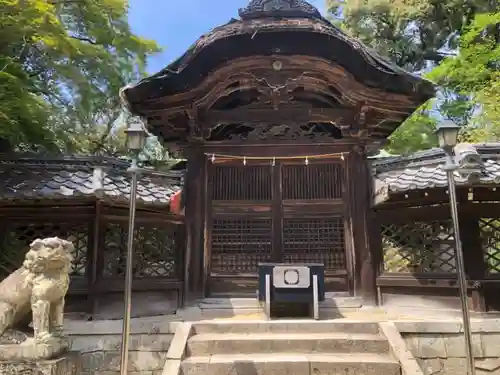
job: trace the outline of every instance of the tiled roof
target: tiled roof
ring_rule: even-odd
[[[116,202],[128,203],[130,188],[130,177],[127,172],[128,161],[112,158],[68,157],[53,159],[15,156],[13,157],[0,157],[0,201],[27,199],[58,199],[86,198],[109,200]],[[138,204],[168,205],[172,195],[181,189],[182,181],[182,172],[156,173],[149,170],[143,170],[139,178],[137,192]]]
[[[371,163],[374,176],[374,182],[375,204],[382,203],[392,193],[398,193],[416,190],[438,188],[443,188],[447,186],[447,177],[444,169],[445,155],[441,149],[433,149],[413,154],[407,157],[393,157],[376,160]],[[473,170],[469,168],[461,168],[455,172],[455,180],[458,186],[500,185],[500,144],[489,144],[471,145],[479,155],[479,161]]]

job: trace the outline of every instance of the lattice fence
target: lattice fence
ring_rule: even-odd
[[[73,258],[73,263],[71,271],[71,276],[85,276],[87,267],[87,252],[89,245],[89,233],[87,224],[56,224],[52,223],[36,224],[9,223],[0,228],[0,279],[4,278],[21,266],[25,255],[29,248],[30,243],[37,238],[52,237],[56,236],[73,242],[74,247]]]
[[[441,221],[419,222],[411,222],[404,224],[397,224],[383,225],[382,230],[383,256],[383,271],[387,273],[414,273],[456,273],[456,264],[453,228],[451,220],[443,220]]]
[[[345,247],[343,218],[339,217],[332,218],[291,218],[285,219],[283,224],[284,248],[284,261],[296,263],[323,263],[327,270],[346,269]]]
[[[134,278],[158,278],[179,279],[181,275],[181,264],[179,251],[177,230],[180,228],[174,225],[166,225],[162,223],[154,225],[136,225],[134,244],[133,273]],[[127,229],[124,225],[115,223],[108,223],[106,227],[102,256],[104,257],[102,274],[104,278],[125,277],[126,255],[128,233]]]
[[[479,221],[479,225],[482,248],[486,265],[486,270],[487,274],[500,274],[500,220],[497,218],[481,218]]]
[[[271,260],[272,244],[272,223],[271,219],[217,219],[213,221],[212,232],[212,243],[211,270],[215,273],[226,273],[230,274],[245,273],[253,273],[257,272],[258,262],[267,262]]]

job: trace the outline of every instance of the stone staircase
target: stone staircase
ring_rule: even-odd
[[[217,319],[238,316],[245,316],[259,314],[264,314],[264,305],[254,297],[245,297],[233,298],[219,296],[214,298],[205,298],[197,303],[195,307],[198,311],[198,316],[190,316],[187,320],[210,319]],[[353,297],[343,293],[327,293],[324,300],[319,303],[321,319],[333,319],[343,317],[343,314],[358,311],[362,308],[363,304],[362,298],[358,297]]]
[[[302,375],[401,375],[400,363],[393,357],[391,347],[387,339],[379,330],[379,324],[370,322],[326,321],[296,321],[235,321],[203,322],[193,323],[189,333],[186,337],[187,341],[178,373],[185,375],[203,374],[208,375],[275,375],[279,374]]]

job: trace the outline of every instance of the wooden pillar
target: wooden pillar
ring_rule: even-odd
[[[372,181],[363,147],[355,146],[352,152],[347,156],[346,167],[349,212],[351,220],[354,251],[354,287],[355,295],[363,297],[365,305],[374,305],[377,303],[376,280],[376,276],[378,264],[378,256],[375,254],[376,250],[371,248],[370,243],[370,233],[371,227],[368,223],[370,219],[371,201],[371,189]]]
[[[103,268],[99,269],[99,262],[100,258],[99,249],[104,249],[103,245],[103,236],[105,233],[105,229],[102,219],[102,202],[96,201],[95,208],[94,219],[89,225],[90,240],[87,246],[87,286],[88,293],[87,314],[93,314],[98,308],[98,302],[96,286],[99,276],[99,272]]]
[[[185,280],[185,274],[184,261],[186,246],[185,223],[180,224],[173,224],[175,227],[176,257],[177,267],[177,274],[180,280]],[[186,297],[184,288],[183,288],[177,292],[178,294],[177,298],[178,308],[184,307],[185,303]]]
[[[468,280],[478,281],[484,279],[486,272],[486,266],[481,244],[479,221],[476,217],[468,215],[462,214],[459,206],[459,220],[460,232],[464,257],[465,268]],[[473,310],[481,312],[486,312],[486,307],[484,291],[481,287],[472,291]],[[462,207],[468,203],[466,203],[461,205]]]
[[[205,177],[204,196],[205,209],[204,216],[204,252],[203,275],[203,287],[204,295],[207,296],[211,294],[210,287],[211,257],[212,255],[212,233],[213,217],[212,208],[213,186],[213,182],[214,166],[207,156],[205,159],[205,169],[204,173]]]
[[[186,236],[185,269],[184,275],[185,277],[185,288],[184,292],[186,299],[199,297],[203,292],[203,278],[202,274],[204,238],[204,208],[202,195],[204,192],[204,154],[199,144],[191,143],[187,151],[187,171],[185,180],[186,198],[185,214]]]
[[[383,272],[384,260],[382,237],[382,226],[380,222],[380,218],[377,212],[373,209],[369,209],[368,211],[369,241],[370,251],[372,258],[372,265],[374,266],[375,278],[375,287],[378,305],[383,303],[380,299],[381,297],[379,291],[379,289],[376,284],[376,278]],[[370,190],[370,198],[373,197],[372,190]],[[370,174],[370,176],[370,182],[372,179]],[[370,205],[372,202],[370,199]]]
[[[207,172],[206,163],[207,159],[201,146],[197,153],[197,163],[199,172],[196,180],[198,196],[196,218],[196,252],[198,256],[196,263],[195,269],[197,273],[195,288],[197,294],[204,296],[205,290],[205,284],[204,269],[206,260],[205,259],[205,224],[206,216],[205,212],[206,208],[206,196],[207,192],[206,189],[207,179],[206,181]]]

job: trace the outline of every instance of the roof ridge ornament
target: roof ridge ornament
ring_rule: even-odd
[[[483,171],[484,163],[480,155],[475,146],[469,143],[458,143],[454,148],[454,160],[458,167],[458,172],[464,179],[465,177],[470,183],[479,179]]]
[[[293,18],[297,17],[304,18],[316,18],[323,19],[318,9],[306,1],[304,0],[251,0],[248,6],[239,10],[239,16],[244,20],[259,18],[272,17]]]

